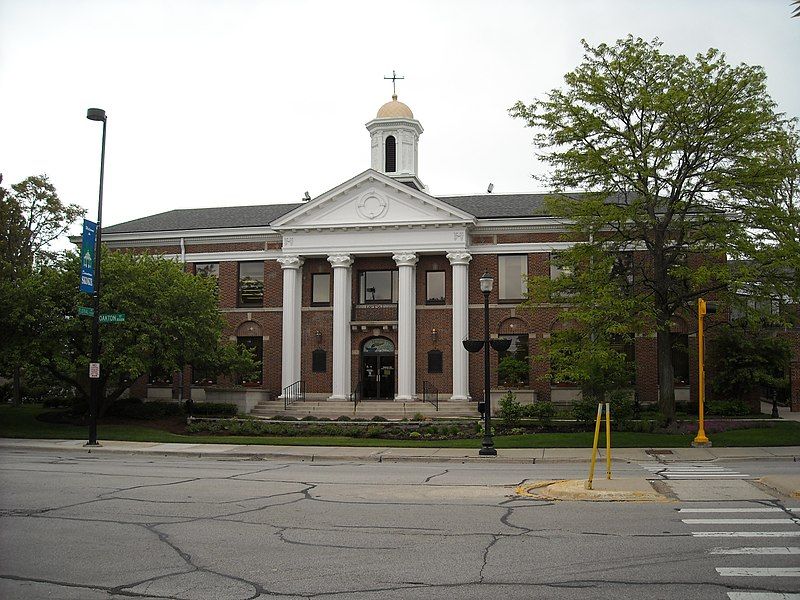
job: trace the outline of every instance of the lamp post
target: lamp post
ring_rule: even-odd
[[[484,456],[496,456],[497,454],[491,434],[491,410],[490,387],[490,358],[489,351],[490,347],[498,351],[505,351],[510,347],[511,339],[489,339],[489,296],[493,288],[493,277],[486,271],[479,280],[481,292],[484,296],[484,335],[482,340],[463,340],[463,346],[470,352],[477,352],[484,349],[484,399],[482,412],[484,420],[484,435],[479,455]],[[481,404],[479,404],[479,412],[481,409]]]
[[[495,448],[491,432],[491,411],[490,388],[490,366],[489,343],[489,296],[493,288],[493,277],[486,271],[479,280],[480,288],[484,298],[484,335],[483,339],[484,357],[484,435],[479,455],[486,456],[496,456],[497,452]]]
[[[103,125],[100,170],[99,196],[96,231],[94,271],[93,280],[94,285],[93,300],[92,338],[91,363],[98,363],[100,350],[99,329],[100,305],[100,280],[101,238],[102,207],[103,197],[104,166],[107,118],[104,109],[90,108],[87,111],[87,119],[94,121],[101,121]],[[88,446],[98,446],[97,437],[97,425],[99,405],[99,372],[97,377],[90,377],[90,417]]]

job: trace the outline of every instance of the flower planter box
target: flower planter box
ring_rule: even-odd
[[[256,405],[262,401],[266,401],[271,399],[271,391],[259,388],[231,387],[219,387],[215,386],[204,388],[206,402],[221,403],[232,403],[237,405],[240,414],[249,414]]]

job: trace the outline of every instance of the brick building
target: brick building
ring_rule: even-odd
[[[220,308],[227,322],[227,336],[252,348],[263,363],[261,376],[244,383],[256,397],[276,396],[296,382],[303,381],[306,399],[345,401],[355,392],[363,399],[415,402],[426,389],[435,389],[442,400],[462,403],[467,412],[475,410],[464,402],[483,397],[482,354],[468,354],[461,340],[483,337],[483,297],[477,280],[486,271],[496,279],[490,298],[490,334],[513,339],[509,352],[529,364],[528,376],[516,382],[497,382],[498,353],[492,352],[493,387],[514,387],[524,402],[536,397],[567,403],[577,391],[550,383],[547,362],[533,359],[556,326],[557,306],[542,305],[531,311],[519,310],[527,275],[559,275],[550,258],[571,244],[564,241],[564,224],[543,212],[544,194],[452,196],[433,196],[418,177],[418,142],[423,130],[409,108],[394,96],[366,126],[371,138],[371,168],[319,196],[296,204],[176,210],[104,228],[103,238],[109,247],[155,252],[184,261],[190,270],[218,278]],[[635,387],[641,401],[657,400],[656,337],[638,337],[631,348],[636,364]],[[690,340],[697,323],[678,321],[674,331],[690,352],[676,359],[677,399],[696,398],[696,353]],[[188,371],[184,381],[196,383],[195,399],[204,383],[225,384],[211,375]],[[147,394],[156,397],[163,381],[153,378]]]

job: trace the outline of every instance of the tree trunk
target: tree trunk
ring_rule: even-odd
[[[666,421],[668,425],[672,424],[675,418],[675,405],[674,372],[672,361],[672,341],[669,329],[657,330],[657,365],[659,389],[659,396],[658,401],[659,409]]]
[[[18,365],[13,368],[13,402],[15,406],[21,405],[21,367]]]

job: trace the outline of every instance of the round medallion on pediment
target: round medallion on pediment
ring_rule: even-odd
[[[380,218],[384,216],[388,209],[388,201],[386,198],[373,194],[368,194],[361,198],[356,205],[356,209],[359,215],[366,219],[372,220]]]

